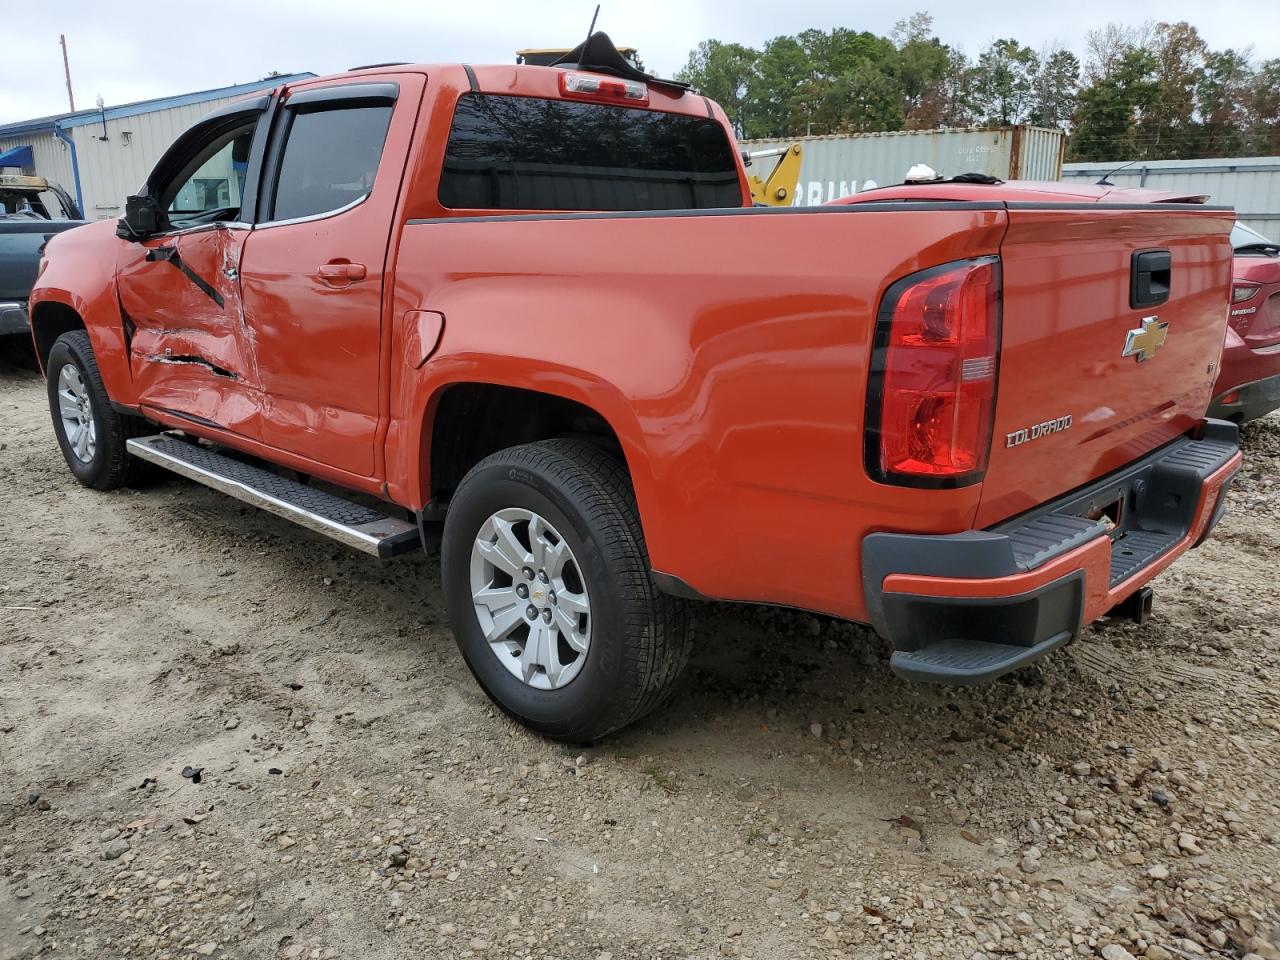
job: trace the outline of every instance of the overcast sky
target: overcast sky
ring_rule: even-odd
[[[99,95],[110,105],[257,80],[271,71],[330,73],[358,64],[386,61],[512,62],[517,47],[574,46],[585,35],[595,0],[358,0],[226,0],[164,3],[111,0],[0,0],[4,8],[3,48],[0,52],[0,124],[68,110],[58,33],[67,35],[77,108],[91,108]],[[920,8],[932,12],[939,37],[973,55],[995,37],[1012,36],[1036,49],[1055,42],[1082,53],[1086,31],[1112,20],[1141,20],[1158,9],[1158,19],[1191,21],[1213,47],[1253,47],[1257,58],[1280,57],[1280,4],[1273,0],[1167,0],[1157,5],[1117,4],[1112,0],[1002,0],[919,3],[857,2],[830,0],[630,0],[604,0],[598,25],[620,45],[636,45],[648,69],[663,76],[676,72],[696,44],[707,37],[756,45],[775,35],[837,26],[886,34],[897,20]]]

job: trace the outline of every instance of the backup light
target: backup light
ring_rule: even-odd
[[[955,487],[981,481],[987,467],[993,425],[1000,330],[1000,265],[994,256],[933,267],[896,282],[886,294],[879,314],[868,396],[866,464],[870,474],[883,482],[923,487]]]
[[[560,89],[563,96],[594,101],[645,105],[649,102],[647,85],[643,83],[563,71],[560,75]]]

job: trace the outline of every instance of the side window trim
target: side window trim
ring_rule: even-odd
[[[368,82],[306,89],[292,93],[275,105],[269,137],[267,138],[261,179],[255,185],[253,226],[260,229],[324,219],[342,214],[368,200],[370,192],[339,208],[301,217],[271,220],[272,208],[277,191],[285,150],[294,119],[299,113],[379,105],[396,105],[400,84],[393,82]],[[380,156],[378,170],[383,161]]]
[[[321,109],[339,104],[343,106],[357,106],[394,104],[398,98],[399,84],[394,82],[367,82],[304,89],[291,94],[286,101],[286,106],[292,110]]]
[[[263,180],[264,166],[271,129],[280,107],[279,91],[273,91],[259,119],[252,138],[239,219],[236,226],[251,226],[255,221],[259,193]]]

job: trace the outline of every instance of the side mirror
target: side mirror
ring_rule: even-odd
[[[126,199],[126,214],[118,221],[117,236],[125,240],[139,241],[158,233],[161,228],[161,213],[154,197],[145,194],[130,196]]]

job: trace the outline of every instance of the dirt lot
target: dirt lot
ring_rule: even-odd
[[[1280,417],[1246,432],[1246,466],[1218,535],[1159,579],[1154,622],[1099,626],[1039,666],[983,689],[908,686],[887,672],[883,644],[865,629],[784,611],[731,605],[705,609],[699,652],[673,703],[646,722],[590,749],[568,749],[529,735],[492,708],[468,675],[444,621],[435,561],[420,556],[380,565],[178,478],[142,490],[100,494],[80,488],[66,470],[49,429],[42,382],[12,364],[0,370],[0,957],[574,958],[791,957],[903,958],[1280,956]]]

